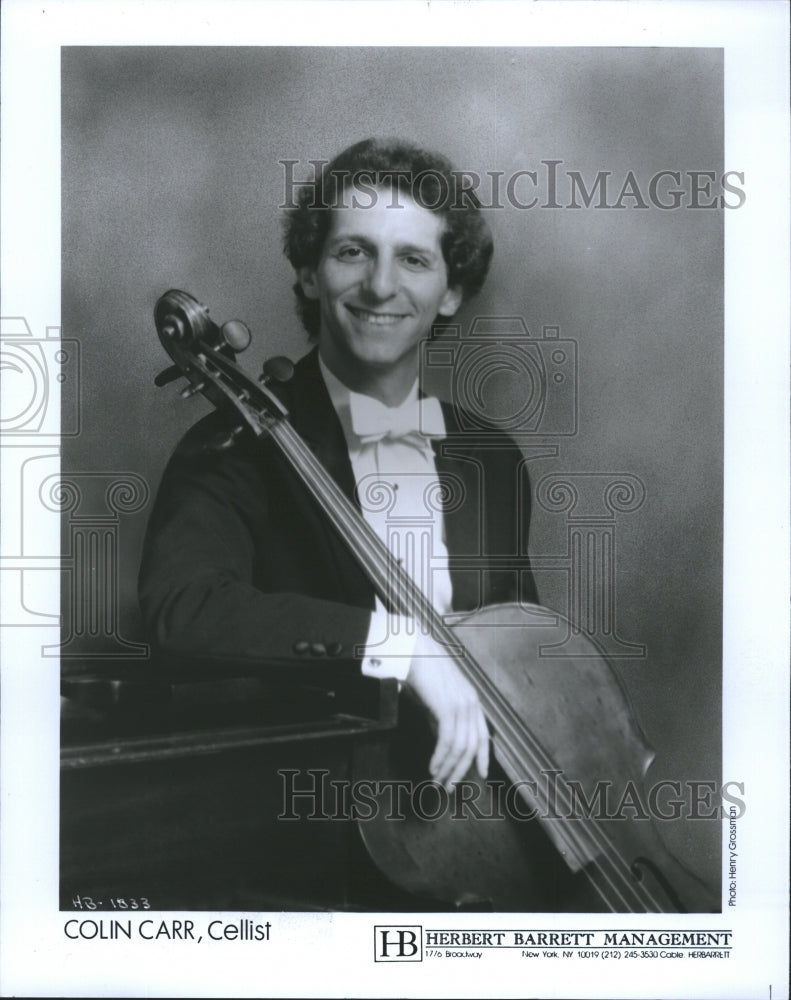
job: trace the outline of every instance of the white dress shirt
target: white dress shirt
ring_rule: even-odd
[[[431,441],[447,434],[439,401],[432,397],[419,399],[417,379],[402,405],[390,408],[372,397],[350,391],[319,358],[320,370],[344,432],[363,516],[439,612],[450,612],[452,596],[439,485]],[[361,668],[366,675],[406,678],[420,627],[415,621],[387,611],[377,597],[377,607],[372,616]]]

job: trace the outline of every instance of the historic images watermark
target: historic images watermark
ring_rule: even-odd
[[[331,778],[326,768],[284,769],[277,772],[281,780],[282,806],[278,819],[320,821],[369,821],[380,817],[390,821],[405,821],[409,815],[428,822],[446,819],[457,821],[607,820],[626,821],[722,820],[727,814],[735,832],[735,819],[745,814],[744,782],[705,780],[659,780],[644,790],[631,780],[618,787],[609,780],[599,780],[586,789],[580,781],[566,777],[560,769],[541,769],[537,779],[512,782],[496,779],[483,781],[461,780],[450,790],[433,780],[383,779],[363,779],[355,781]]]
[[[120,529],[123,518],[143,512],[152,492],[146,480],[136,473],[115,471],[76,471],[63,475],[60,469],[60,439],[78,436],[81,430],[81,345],[77,339],[62,337],[60,327],[47,327],[44,337],[34,335],[25,317],[5,317],[0,326],[0,369],[4,378],[0,419],[4,473],[8,481],[17,483],[16,497],[10,489],[4,513],[8,527],[0,567],[14,601],[5,607],[3,626],[30,627],[62,624],[61,641],[42,647],[42,655],[67,659],[148,658],[148,645],[123,638],[120,610]],[[63,593],[61,608],[51,607],[52,588],[46,584],[59,577]],[[60,546],[53,549],[51,540],[60,534]]]
[[[331,161],[324,159],[283,159],[278,161],[283,171],[283,197],[279,209],[297,209],[300,198],[313,191],[310,209],[371,208],[386,197],[388,207],[398,209],[406,192],[418,205],[429,210],[443,208],[462,210],[476,203],[485,209],[593,209],[604,210],[645,209],[739,209],[746,203],[745,172],[690,169],[662,169],[644,178],[631,169],[621,173],[601,168],[594,175],[570,168],[563,159],[541,159],[534,169],[476,171],[472,170],[449,170],[450,181],[439,170],[427,169],[416,174],[411,171],[394,169],[380,170],[332,171],[334,183],[329,188],[321,183],[321,174]]]
[[[40,487],[46,478],[59,472],[61,439],[80,434],[81,351],[77,340],[62,338],[60,327],[50,326],[39,336],[24,317],[14,316],[0,319],[0,375],[2,379],[0,422],[4,493],[3,516],[3,550],[0,554],[0,572],[4,590],[3,626],[34,628],[59,625],[60,609],[52,603],[53,584],[60,570],[57,521],[50,532],[42,531],[39,516],[41,510]]]

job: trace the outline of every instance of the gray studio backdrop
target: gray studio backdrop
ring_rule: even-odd
[[[458,318],[464,332],[476,316],[520,316],[538,340],[546,326],[576,345],[576,433],[553,438],[556,453],[530,460],[532,484],[545,483],[544,503],[536,502],[530,546],[543,603],[566,611],[569,603],[569,543],[576,517],[593,517],[593,536],[615,540],[614,619],[622,643],[646,649],[619,663],[649,739],[658,751],[656,777],[720,781],[723,371],[722,210],[690,207],[688,171],[723,172],[722,55],[715,49],[64,48],[62,60],[63,333],[80,343],[79,434],[64,441],[63,470],[102,474],[134,473],[154,492],[168,456],[185,429],[208,409],[201,397],[182,403],[174,386],[156,390],[152,377],[167,363],[151,322],[154,302],[168,287],[184,288],[209,306],[214,319],[244,318],[254,331],[254,344],[242,359],[252,372],[272,354],[302,355],[309,346],[293,310],[290,267],[280,253],[280,206],[286,193],[283,160],[297,161],[294,177],[310,177],[309,159],[329,159],[344,145],[370,135],[400,135],[444,152],[463,170],[502,173],[503,185],[520,170],[536,171],[537,187],[524,176],[488,215],[497,241],[493,269],[484,292]],[[620,208],[568,207],[571,171],[591,187],[600,171],[609,171],[614,203],[630,170],[645,202],[650,179],[663,170],[680,170],[687,203],[668,211],[626,196]],[[150,501],[118,518],[118,628],[129,641],[141,639],[135,599],[136,575]],[[667,840],[700,871],[719,878],[719,826],[702,821],[666,824]],[[535,195],[546,204],[548,170],[558,170],[557,207],[517,208]],[[595,491],[570,508],[568,486],[550,489],[550,477]],[[602,493],[619,474],[629,484],[604,503]]]

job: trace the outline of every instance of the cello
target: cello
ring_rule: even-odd
[[[216,408],[235,414],[237,425],[213,445],[218,449],[232,448],[239,435],[268,436],[364,570],[379,596],[397,613],[412,618],[446,650],[475,689],[490,728],[493,757],[505,781],[472,783],[465,816],[444,811],[433,819],[412,815],[403,822],[388,820],[385,808],[357,821],[362,840],[374,863],[389,880],[410,893],[429,895],[458,907],[486,900],[495,910],[534,910],[533,886],[539,874],[518,822],[497,822],[494,799],[506,784],[521,820],[536,818],[564,865],[586,887],[586,908],[617,913],[719,912],[717,896],[668,851],[651,816],[639,806],[639,790],[653,757],[618,676],[591,639],[554,611],[531,604],[492,605],[449,622],[439,613],[308,447],[288,419],[288,412],[270,386],[290,378],[291,363],[281,358],[266,363],[261,381],[248,377],[234,358],[250,344],[250,331],[236,320],[217,327],[202,304],[183,291],[170,290],[157,301],[154,314],[157,335],[173,363],[154,380],[161,386],[183,375],[190,381],[182,396],[202,393]],[[633,790],[635,817],[601,814],[599,793],[611,785],[619,794]],[[393,762],[372,759],[367,777],[384,778]],[[546,657],[541,651],[564,641],[563,656]]]

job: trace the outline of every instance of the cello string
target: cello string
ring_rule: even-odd
[[[583,872],[598,893],[614,912],[624,908],[629,912],[663,912],[661,905],[648,891],[644,891],[645,899],[639,900],[640,892],[630,879],[625,878],[614,860],[606,855],[613,852],[607,838],[598,837],[597,840],[605,839],[605,845],[602,849],[602,854],[597,857],[587,866],[583,868]],[[624,894],[624,888],[633,894],[641,905],[636,909]],[[604,885],[596,881],[590,866],[604,879]],[[616,903],[607,896],[607,889],[615,896]],[[617,853],[618,861],[624,860]],[[564,833],[569,834],[568,825]],[[607,863],[602,863],[602,856]],[[567,838],[573,842],[573,837]],[[618,907],[617,902],[623,905]]]

